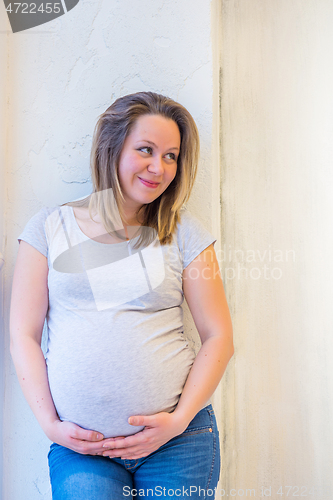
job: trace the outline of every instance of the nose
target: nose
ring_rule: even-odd
[[[157,155],[153,157],[152,157],[149,165],[148,168],[149,171],[152,172],[156,174],[163,174],[164,170],[163,160],[161,156]]]

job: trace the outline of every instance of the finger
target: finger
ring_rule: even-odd
[[[155,424],[154,423],[155,419],[153,416],[149,416],[135,415],[137,416],[132,416],[128,418],[128,422],[130,425],[139,426],[144,425],[146,426]]]
[[[118,457],[122,457],[126,456],[127,457],[131,455],[136,454],[141,450],[136,447],[133,447],[129,448],[123,448],[105,451],[101,454],[105,457],[111,457],[109,458]]]
[[[81,440],[73,439],[71,444],[75,450],[76,451],[83,454],[95,455],[97,454],[102,456],[105,451],[102,446],[101,442],[97,442]]]
[[[147,442],[148,439],[143,431],[131,436],[128,436],[124,438],[117,440],[116,439],[110,443],[107,443],[103,444],[103,448],[115,449],[122,448],[129,448],[127,447],[138,445]]]
[[[70,433],[70,436],[74,439],[75,439],[94,442],[103,440],[104,437],[103,434],[91,430],[87,430],[75,425],[73,425],[73,427]]]
[[[101,456],[104,450],[96,445],[96,442],[89,442],[89,441],[73,439],[69,444],[70,444],[70,448],[77,452],[81,454],[95,455],[100,454]]]
[[[116,436],[118,437],[106,438],[104,439],[103,444],[104,442],[103,446],[105,447],[109,446],[112,447],[113,442],[118,439],[121,440],[121,439],[125,439],[125,436]]]

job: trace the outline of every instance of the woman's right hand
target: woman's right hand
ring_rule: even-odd
[[[97,455],[103,456],[103,452],[105,452],[105,448],[102,447],[106,440],[102,433],[91,430],[87,430],[71,422],[66,421],[56,420],[51,425],[46,433],[48,438],[52,441],[60,445],[70,449],[80,454]],[[124,438],[124,436],[117,436],[117,438]]]
[[[46,434],[50,440],[60,445],[70,449],[80,454],[101,455],[105,449],[103,448],[104,438],[103,434],[92,430],[87,430],[71,422],[58,420],[55,420],[47,430]]]

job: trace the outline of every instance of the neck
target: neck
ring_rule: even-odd
[[[124,214],[126,218],[126,223],[122,218],[122,223],[123,221],[124,225],[135,226],[142,225],[143,221],[142,218],[142,214],[138,215],[136,210],[131,210],[127,208],[125,209],[124,210]]]

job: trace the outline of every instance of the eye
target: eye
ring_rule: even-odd
[[[169,159],[176,161],[176,155],[173,153],[169,153],[165,156],[169,157]]]
[[[147,146],[143,147],[138,149],[138,150],[148,154],[151,154],[152,152],[152,148]]]

